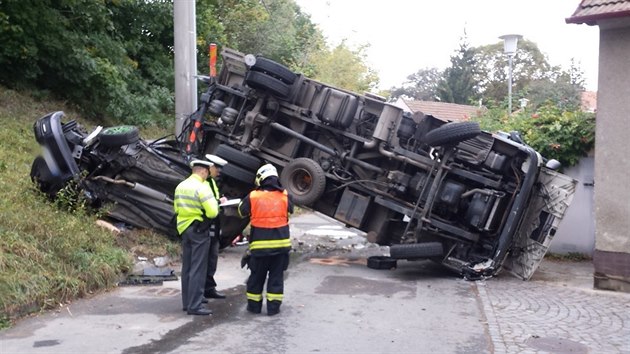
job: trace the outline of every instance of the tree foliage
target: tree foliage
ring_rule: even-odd
[[[501,102],[508,96],[508,89],[507,85],[509,72],[508,58],[503,51],[503,42],[498,42],[494,44],[477,47],[475,56],[477,68],[476,73],[476,80],[479,86],[479,91],[483,96],[485,101]],[[519,92],[525,89],[532,81],[546,80],[551,79],[553,72],[560,68],[553,68],[548,62],[546,57],[534,42],[525,39],[518,42],[518,48],[513,58],[512,71],[513,92]]]
[[[141,2],[137,1],[99,2],[84,0],[52,1],[18,0],[7,0],[2,2],[0,13],[3,29],[0,33],[0,40],[3,44],[0,53],[0,83],[10,87],[28,87],[47,90],[82,107],[87,114],[94,117],[111,116],[132,123],[145,123],[151,120],[155,113],[166,111],[172,108],[172,96],[166,85],[172,81],[170,52],[163,46],[172,41],[172,30],[162,24],[167,19],[172,17],[172,6],[166,1]]]
[[[417,71],[416,73],[409,75],[401,87],[392,87],[390,90],[390,100],[394,100],[400,97],[408,99],[427,101],[435,101],[438,96],[437,95],[438,84],[442,76],[442,72],[435,68],[425,68]]]
[[[364,92],[369,91],[378,84],[378,78],[375,72],[369,68],[365,61],[365,50],[368,46],[362,46],[357,49],[349,48],[343,40],[341,43],[329,51],[321,51],[313,54],[311,61],[314,68],[314,74],[313,78],[331,85],[355,92]]]
[[[477,67],[477,61],[474,48],[470,48],[464,37],[460,43],[460,49],[450,58],[451,66],[445,70],[440,81],[439,80],[437,91],[440,101],[461,104],[469,104],[477,98],[477,88],[478,84],[475,78]]]
[[[0,84],[13,88],[34,89],[69,101],[81,108],[86,116],[100,120],[112,118],[117,122],[142,125],[170,121],[174,108],[174,45],[173,0],[127,0],[107,1],[73,0],[1,0],[0,8]],[[248,53],[265,55],[311,77],[325,76],[332,70],[347,72],[340,84],[359,90],[372,87],[377,77],[365,63],[362,49],[351,50],[344,46],[329,50],[320,31],[292,0],[196,0],[198,73],[208,74],[208,45],[214,43]],[[356,75],[355,83],[350,80],[350,75]],[[331,57],[342,61],[338,64]]]
[[[557,159],[565,166],[572,166],[576,164],[593,149],[595,141],[595,114],[578,110],[566,110],[548,101],[536,110],[523,110],[508,116],[504,108],[493,108],[477,119],[483,129],[494,132],[501,131],[507,132],[518,131],[522,136],[525,142],[531,146],[545,157]]]
[[[595,132],[594,114],[582,112],[580,108],[580,94],[584,89],[583,73],[574,61],[567,70],[549,64],[546,57],[533,42],[526,40],[520,41],[517,52],[513,59],[513,100],[524,98],[529,101],[526,106],[509,115],[506,110],[508,90],[508,62],[503,50],[503,42],[474,48],[469,48],[464,38],[455,54],[451,58],[451,66],[440,73],[436,68],[431,71],[421,69],[415,74],[410,75],[403,86],[391,89],[392,97],[404,96],[422,100],[434,100],[432,95],[427,93],[437,92],[439,99],[444,102],[468,104],[479,98],[490,108],[484,115],[478,118],[483,128],[489,131],[520,131],[525,141],[546,157],[557,159],[565,165],[574,165],[593,148]]]

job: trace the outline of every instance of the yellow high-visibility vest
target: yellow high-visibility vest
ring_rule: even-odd
[[[208,182],[204,181],[200,176],[193,174],[178,185],[175,191],[174,206],[174,210],[177,216],[177,230],[180,235],[195,221],[203,222],[203,215],[210,219],[216,218],[219,211],[218,202]]]

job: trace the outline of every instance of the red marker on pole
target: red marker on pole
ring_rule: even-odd
[[[210,77],[216,77],[216,68],[217,50],[217,46],[214,42],[209,45],[209,61]]]

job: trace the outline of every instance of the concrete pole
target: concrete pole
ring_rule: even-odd
[[[195,76],[197,74],[196,43],[196,17],[195,0],[174,0],[174,37],[175,81],[175,110],[176,116],[175,133],[177,137],[181,132],[185,119],[197,109],[197,84]]]

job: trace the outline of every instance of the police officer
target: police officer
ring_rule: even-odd
[[[177,231],[182,237],[182,253],[181,288],[183,309],[190,315],[209,315],[213,312],[201,306],[206,301],[203,296],[204,286],[206,277],[210,239],[208,231],[213,220],[218,214],[219,210],[218,203],[209,185],[206,181],[210,173],[210,169],[213,163],[207,160],[196,159],[189,162],[193,172],[187,179],[183,181],[175,188],[174,209],[177,219]]]
[[[211,240],[209,250],[207,269],[207,273],[204,290],[204,298],[224,299],[226,296],[216,290],[217,283],[214,278],[217,268],[220,243],[220,221],[218,216],[210,226]],[[228,199],[221,197],[216,180],[220,174],[220,169],[228,163],[227,161],[215,155],[207,154],[204,157],[214,164],[210,168],[210,175],[207,180],[211,188],[216,199],[220,202],[224,202]]]
[[[266,164],[257,171],[255,181],[257,188],[246,196],[239,205],[239,214],[243,217],[251,216],[251,230],[249,242],[249,251],[250,257],[248,263],[251,273],[247,282],[247,311],[254,313],[260,313],[262,308],[263,292],[264,283],[267,278],[267,314],[271,316],[278,314],[283,300],[284,285],[283,272],[288,268],[291,244],[288,220],[288,215],[293,212],[293,206],[286,191],[280,185],[276,168],[270,164]]]

